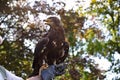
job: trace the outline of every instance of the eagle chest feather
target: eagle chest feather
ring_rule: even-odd
[[[61,48],[63,42],[65,41],[64,33],[61,33],[61,32],[64,32],[61,30],[61,31],[57,30],[56,31],[55,30],[50,33],[48,37],[49,37],[49,39],[50,40],[49,42],[48,45],[50,45],[48,46],[49,48],[51,47],[51,48],[53,48],[53,49],[56,48],[57,49],[57,48]],[[50,47],[49,46],[50,46]]]
[[[49,36],[49,41],[47,47],[48,50],[46,51],[48,51],[47,56],[49,58],[58,58],[63,54],[61,54],[63,50],[62,51],[63,47],[62,48],[63,44],[63,41],[64,43],[65,39],[64,35],[63,30],[51,30],[49,33],[48,38]],[[61,32],[62,32],[62,33],[61,34]]]

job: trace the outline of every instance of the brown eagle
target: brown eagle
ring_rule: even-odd
[[[50,29],[47,34],[43,36],[43,37],[37,44],[35,48],[34,55],[33,65],[32,68],[33,66],[33,71],[32,76],[38,75],[39,73],[39,69],[43,64],[44,62],[48,64],[49,65],[57,64],[61,63],[65,60],[68,55],[69,46],[67,42],[66,43],[65,38],[63,26],[60,20],[56,17],[51,17],[47,18],[46,20],[43,20],[47,23],[46,24],[50,26]]]

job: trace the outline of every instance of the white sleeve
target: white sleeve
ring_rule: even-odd
[[[24,80],[22,78],[15,75],[7,70],[6,69],[7,80]]]
[[[4,79],[1,73],[0,74],[0,80],[4,80]]]

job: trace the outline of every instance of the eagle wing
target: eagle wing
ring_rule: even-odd
[[[68,58],[69,53],[68,55],[69,50],[69,46],[68,42],[64,42],[62,48],[63,46],[63,51],[62,52],[63,56],[62,56],[58,59],[57,64],[64,62],[64,61],[66,58],[67,56]]]
[[[34,55],[33,65],[32,66],[34,70],[32,74],[37,75],[35,74],[39,74],[38,73],[40,66],[42,66],[44,57],[45,57],[45,52],[44,51],[46,47],[47,43],[48,45],[49,39],[48,37],[44,37],[46,38],[42,38],[37,44],[35,48]]]
[[[68,42],[64,42],[64,47],[63,45],[64,49],[64,55],[61,60],[62,60],[62,62],[65,60],[68,55],[69,50],[69,46]]]

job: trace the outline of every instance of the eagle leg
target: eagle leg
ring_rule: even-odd
[[[43,62],[43,63],[41,67],[44,67],[44,69],[48,67],[48,65],[45,61],[44,59]]]
[[[55,65],[57,64],[56,60],[52,63]]]
[[[48,64],[44,61],[46,60],[43,60],[43,64],[42,65],[39,69],[39,76],[41,76],[41,71],[48,68]]]

